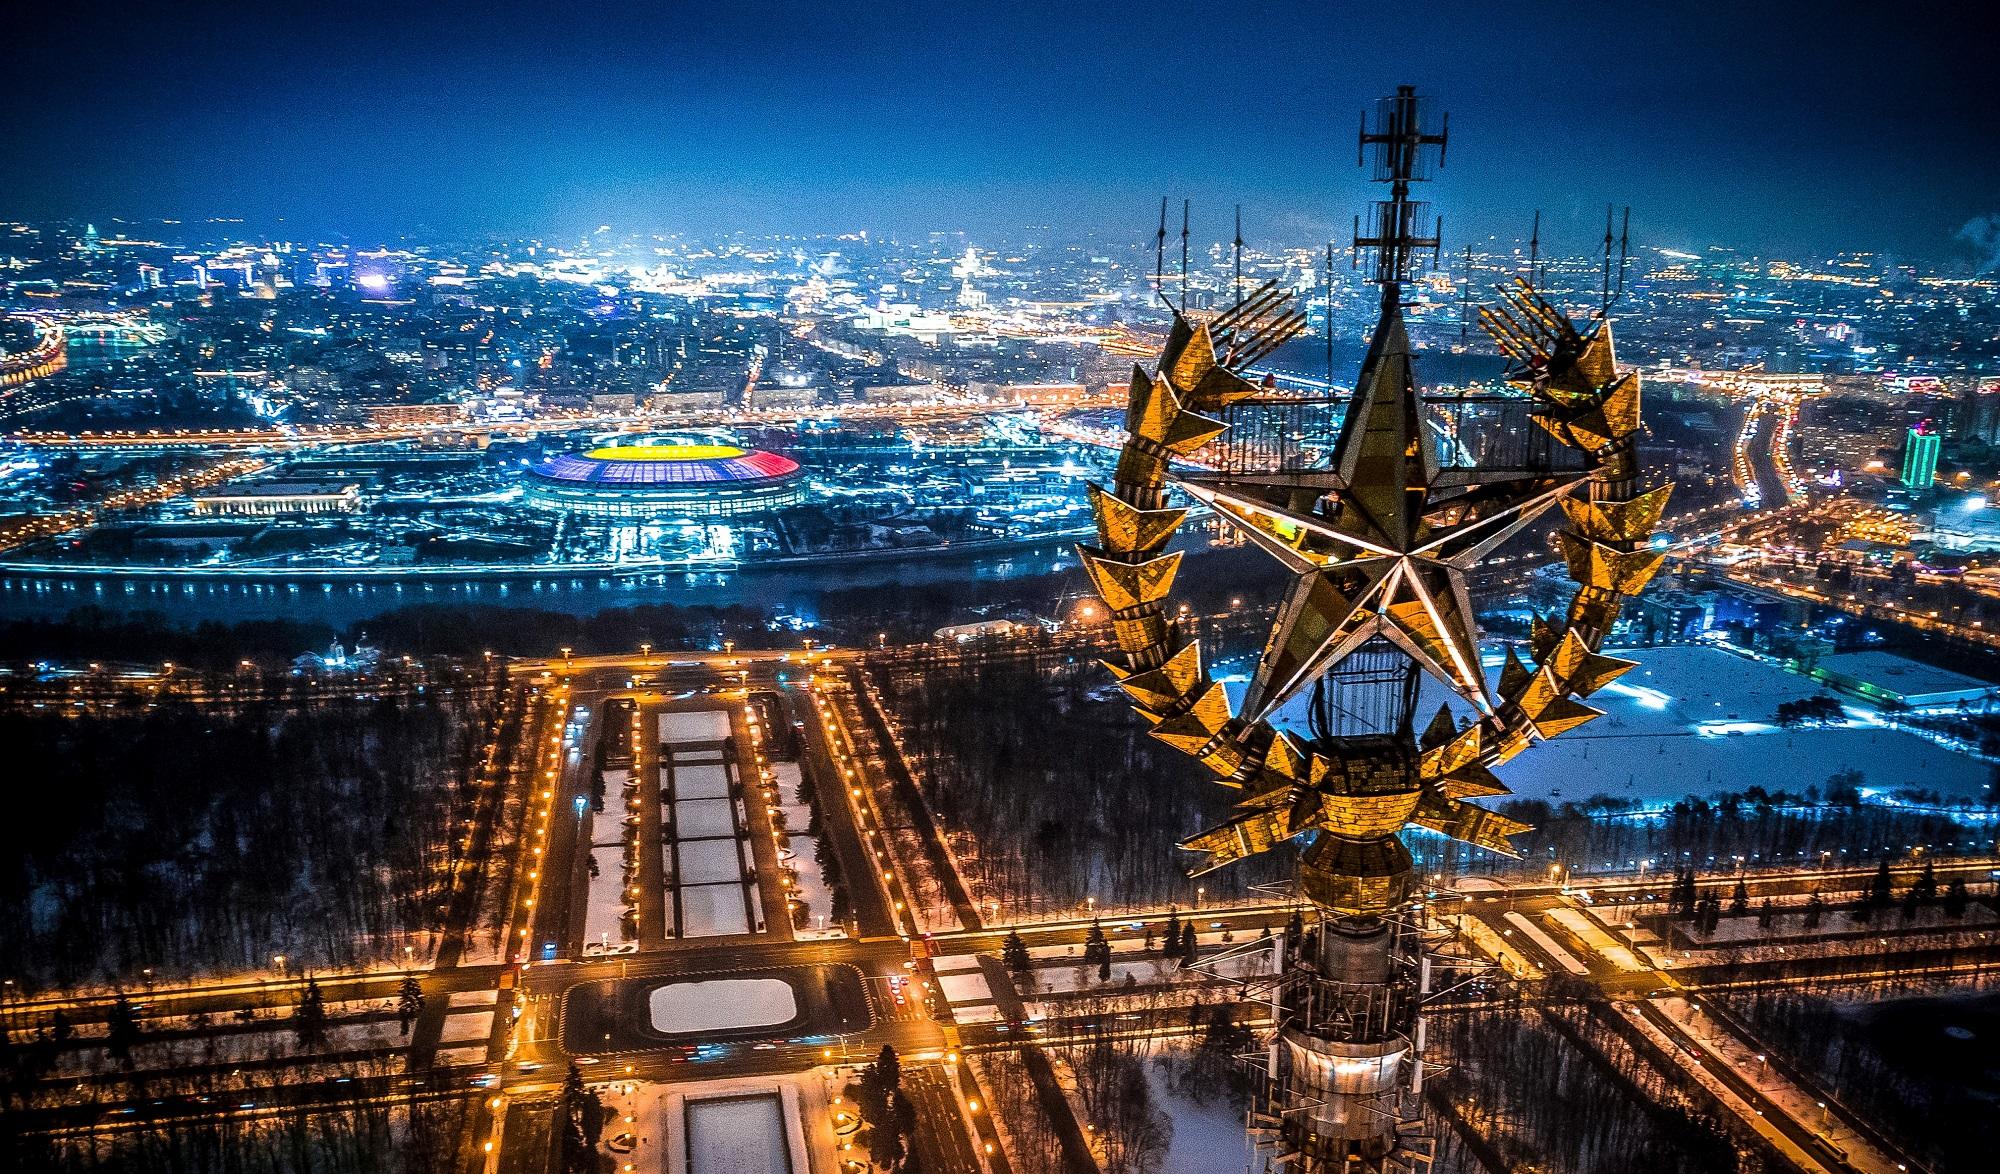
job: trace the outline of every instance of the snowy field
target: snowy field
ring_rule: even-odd
[[[774,1026],[792,1021],[799,1013],[796,995],[790,984],[780,978],[722,979],[675,983],[655,989],[649,995],[649,1016],[654,1029],[668,1033],[686,1033]]]
[[[459,1012],[447,1016],[440,1040],[444,1045],[458,1045],[489,1042],[492,1033],[495,1011],[489,1010]]]
[[[794,930],[797,938],[844,937],[845,933],[831,920],[831,894],[826,885],[816,854],[816,839],[810,835],[795,834],[788,837],[788,848],[782,863],[795,871],[795,894],[806,903],[808,917],[805,925]]]
[[[1847,768],[1862,772],[1864,790],[1890,792],[1909,787],[1937,791],[1949,799],[1982,797],[1991,773],[1990,765],[1915,735],[1886,727],[1879,713],[1843,695],[1847,726],[1786,731],[1772,722],[1778,704],[1823,693],[1817,682],[1706,644],[1609,651],[1641,664],[1587,700],[1606,715],[1561,737],[1530,749],[1496,771],[1519,796],[1578,803],[1600,793],[1650,806],[1753,786],[1798,793]],[[1426,679],[1417,723],[1424,725],[1446,694]],[[1302,695],[1280,711],[1280,724],[1303,730],[1307,705]],[[1224,678],[1233,699],[1241,697],[1242,678]],[[1500,660],[1487,657],[1488,681],[1497,682]],[[1452,708],[1464,720],[1470,709],[1456,702]]]
[[[731,802],[725,798],[705,798],[701,799],[684,799],[672,804],[675,839],[686,840],[717,838],[733,838],[737,832]]]
[[[725,768],[720,764],[704,764],[690,765],[676,756],[672,773],[671,786],[674,798],[683,800],[725,798],[729,795],[729,781]]]
[[[1159,1168],[1160,1174],[1221,1174],[1252,1169],[1242,1108],[1225,1099],[1202,1105],[1172,1093],[1160,1062],[1156,1060],[1145,1064],[1145,1072],[1155,1106],[1173,1120],[1173,1131],[1167,1152]]]
[[[737,842],[731,839],[683,841],[676,843],[677,872],[676,879],[681,886],[689,886],[740,881],[743,873]]]
[[[597,867],[597,875],[589,880],[586,904],[585,937],[585,952],[601,952],[608,946],[616,946],[625,940],[622,919],[631,901],[624,891],[622,848],[615,846],[591,848],[591,856]]]
[[[688,1174],[793,1174],[781,1099],[775,1095],[751,1096],[689,1101],[686,1105]]]
[[[1771,665],[1705,646],[1677,646],[1631,652],[1642,664],[1590,699],[1607,714],[1575,732],[1528,751],[1497,772],[1521,795],[1581,801],[1598,792],[1647,803],[1669,802],[1682,797],[1757,786],[1799,792],[1846,768],[1862,772],[1868,790],[1924,788],[1955,798],[1979,798],[1991,773],[1989,765],[1909,733],[1881,727],[1877,712],[1845,700],[1851,723],[1839,728],[1784,730],[1771,722],[1778,704],[1822,693],[1817,683]]]
[[[739,883],[684,886],[678,890],[683,920],[683,937],[719,936],[748,933],[751,929],[745,902],[745,886]]]
[[[660,741],[670,744],[689,743],[710,743],[723,741],[730,736],[730,724],[727,712],[723,710],[700,710],[696,711],[672,711],[659,714],[658,725]]]

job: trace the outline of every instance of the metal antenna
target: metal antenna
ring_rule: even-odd
[[[1235,235],[1233,243],[1234,263],[1234,301],[1240,305],[1242,301],[1242,257],[1244,242],[1241,230],[1241,207],[1239,203],[1235,208]]]
[[[1156,240],[1156,264],[1154,285],[1156,296],[1165,303],[1163,284],[1164,246],[1166,238],[1166,223],[1168,198],[1163,195],[1161,203],[1159,225]]]
[[[1333,245],[1330,240],[1326,245],[1325,264],[1325,328],[1326,378],[1329,391],[1332,385],[1334,368],[1333,308],[1332,300],[1333,278]]]
[[[1461,321],[1461,349],[1468,344],[1471,313],[1471,298],[1473,286],[1473,268],[1470,245],[1463,246],[1463,260],[1460,299]]]
[[[1613,243],[1613,206],[1607,203],[1606,212],[1606,224],[1602,244],[1601,281],[1601,299],[1600,316],[1607,315],[1611,301],[1611,251]]]
[[[1613,303],[1621,299],[1626,278],[1629,260],[1629,229],[1630,209],[1627,205],[1623,211],[1619,243],[1619,258],[1616,284],[1613,291],[1612,299]]]
[[[1181,235],[1181,307],[1185,312],[1189,301],[1189,263],[1190,215],[1191,201],[1184,198],[1183,225]]]
[[[1420,265],[1417,252],[1430,249],[1434,265],[1441,245],[1435,221],[1427,234],[1423,226],[1427,205],[1410,198],[1410,183],[1428,179],[1430,158],[1425,148],[1436,147],[1441,158],[1447,139],[1443,124],[1435,131],[1427,129],[1427,110],[1411,86],[1400,86],[1394,95],[1379,101],[1372,130],[1365,119],[1360,139],[1364,154],[1373,147],[1373,180],[1391,185],[1390,199],[1374,201],[1370,235],[1362,236],[1357,225],[1353,243],[1357,251],[1366,247],[1375,250],[1374,282],[1383,287],[1383,304],[1399,301],[1401,286],[1411,280]]]
[[[1528,283],[1531,289],[1541,286],[1539,264],[1539,232],[1540,212],[1538,208],[1534,214],[1533,226],[1531,233]]]

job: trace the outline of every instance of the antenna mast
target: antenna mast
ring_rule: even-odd
[[[1611,253],[1613,242],[1613,206],[1607,203],[1606,212],[1606,224],[1602,244],[1600,317],[1607,315],[1612,300],[1611,287]]]
[[[1330,240],[1326,246],[1324,280],[1325,293],[1325,328],[1326,378],[1328,389],[1331,390],[1333,378],[1334,354],[1332,289],[1333,285],[1333,246]]]
[[[1165,302],[1163,283],[1164,247],[1166,238],[1167,196],[1162,196],[1159,224],[1156,240],[1156,264],[1154,285],[1156,297]]]
[[[1542,285],[1539,262],[1539,225],[1541,214],[1538,208],[1534,214],[1533,226],[1531,232],[1528,283],[1531,289],[1538,289]]]
[[[1427,264],[1417,254],[1424,249],[1432,252],[1428,264],[1435,265],[1440,246],[1439,225],[1433,220],[1427,232],[1421,225],[1427,215],[1427,204],[1409,199],[1411,182],[1429,179],[1430,160],[1424,148],[1437,147],[1437,164],[1442,165],[1448,134],[1448,118],[1433,131],[1426,127],[1426,108],[1411,86],[1399,86],[1395,95],[1378,101],[1373,130],[1364,122],[1359,141],[1363,152],[1374,147],[1374,180],[1391,184],[1391,199],[1375,201],[1369,236],[1361,235],[1358,216],[1353,242],[1356,249],[1375,249],[1374,282],[1382,286],[1384,305],[1400,300],[1400,288]]]
[[[1239,203],[1235,208],[1235,234],[1233,244],[1234,277],[1233,278],[1234,300],[1239,306],[1242,301],[1242,257],[1244,242],[1241,231],[1241,207]]]
[[[1471,297],[1473,286],[1473,266],[1470,245],[1463,246],[1462,276],[1460,294],[1461,328],[1461,350],[1468,344],[1471,313]]]
[[[1611,304],[1621,299],[1627,274],[1629,259],[1629,229],[1630,209],[1627,205],[1623,211],[1619,242],[1619,257],[1616,283],[1611,294]]]
[[[1181,235],[1181,307],[1184,312],[1189,304],[1189,261],[1190,215],[1191,201],[1184,198],[1183,217],[1183,225]]]

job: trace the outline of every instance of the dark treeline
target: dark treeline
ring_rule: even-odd
[[[13,619],[0,624],[0,663],[15,664],[42,662],[78,666],[91,662],[156,665],[165,661],[211,672],[232,669],[245,659],[264,664],[284,663],[306,651],[323,649],[337,636],[332,626],[288,620],[253,620],[230,624],[207,622],[196,625],[180,625],[161,612],[121,612],[92,607],[74,610],[61,619]]]
[[[18,619],[0,625],[0,663],[48,662],[76,666],[89,662],[148,665],[168,661],[194,670],[231,671],[244,659],[265,666],[284,664],[304,652],[322,650],[338,638],[351,646],[361,641],[397,655],[478,657],[485,652],[514,656],[554,656],[567,646],[580,655],[634,651],[642,641],[660,648],[706,647],[731,638],[744,648],[796,646],[792,630],[773,631],[760,611],[739,607],[648,605],[581,616],[556,611],[489,605],[426,604],[390,611],[343,629],[317,622],[273,620],[178,625],[170,615],[157,612],[114,612],[96,608],[79,609],[58,620]]]
[[[1550,1174],[1599,1174],[1604,1171],[1628,1170],[1659,1174],[1731,1174],[1762,1170],[1761,1163],[1746,1164],[1722,1128],[1679,1090],[1680,1078],[1664,1076],[1605,1021],[1609,1011],[1558,997],[1543,1007],[1497,1006],[1431,1017],[1432,1059],[1450,1066],[1438,1079],[1446,1097],[1479,1140],[1502,1156],[1507,1170],[1540,1170]],[[1439,1122],[1443,1150],[1461,1148],[1451,1128]],[[1447,1152],[1448,1166],[1478,1170],[1477,1161]]]
[[[2000,1150],[2000,1116],[1992,1108],[2000,1093],[2000,1074],[1993,1066],[1993,1039],[2000,1035],[2000,995],[1987,975],[1984,990],[1962,980],[1949,983],[1941,994],[1927,992],[1920,980],[1902,979],[1829,989],[1768,988],[1727,996],[1726,1006],[1812,1084],[1887,1133],[1894,1142],[1937,1174],[1954,1174],[1992,1168],[1994,1154]]]
[[[294,969],[398,956],[410,934],[438,927],[459,840],[453,826],[468,815],[475,790],[467,781],[484,731],[483,703],[468,691],[432,692],[417,700],[339,701],[284,712],[256,707],[229,716],[173,704],[139,714],[65,717],[41,713],[0,713],[0,744],[8,747],[13,811],[0,830],[0,952],[24,987],[97,981],[133,984],[147,967],[158,977],[267,967],[282,952]]]
[[[462,1096],[397,1105],[374,1099],[338,1109],[303,1110],[264,1120],[232,1120],[221,1116],[144,1126],[67,1142],[39,1138],[18,1140],[0,1154],[8,1169],[25,1174],[185,1174],[191,1170],[223,1174],[442,1174],[459,1168],[472,1118],[470,1101]]]
[[[1814,787],[1803,797],[1769,795],[1760,790],[1684,799],[1663,812],[1608,811],[1597,805],[1552,804],[1539,800],[1502,801],[1493,805],[1533,826],[1513,840],[1522,857],[1517,860],[1451,846],[1432,836],[1412,845],[1431,864],[1452,858],[1458,871],[1497,875],[1546,875],[1549,865],[1560,863],[1567,873],[1630,871],[1641,861],[1651,860],[1653,873],[1670,875],[1676,866],[1691,865],[1704,874],[1710,870],[1734,872],[1739,855],[1751,867],[1826,861],[1836,865],[1881,857],[1904,857],[1916,846],[1944,856],[1993,850],[1992,827],[1955,819],[1948,812],[1865,804],[1835,777],[1828,791],[1846,790],[1842,797],[1822,799]]]
[[[1051,673],[1014,658],[938,660],[917,676],[887,672],[877,677],[885,701],[897,718],[926,797],[947,828],[977,898],[998,900],[1020,912],[1066,910],[1094,896],[1102,909],[1137,903],[1194,902],[1196,885],[1183,872],[1193,858],[1175,848],[1176,841],[1224,819],[1235,796],[1192,762],[1149,737],[1145,724],[1123,705],[1090,694],[1110,688],[1096,661],[1083,657]],[[1258,859],[1204,880],[1213,899],[1289,867],[1288,862]]]

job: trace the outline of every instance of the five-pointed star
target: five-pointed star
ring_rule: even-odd
[[[1294,473],[1180,477],[1183,488],[1285,563],[1294,575],[1241,709],[1244,720],[1262,720],[1349,655],[1379,636],[1400,648],[1423,669],[1486,714],[1494,709],[1480,664],[1466,572],[1584,479],[1585,475],[1440,469],[1411,372],[1409,346],[1399,312],[1390,311],[1378,326],[1327,468]]]

